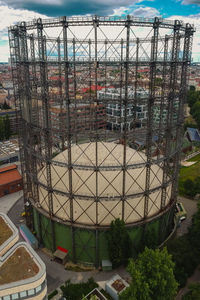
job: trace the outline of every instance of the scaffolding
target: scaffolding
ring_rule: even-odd
[[[171,210],[169,219],[161,222],[159,236],[161,242],[163,229],[173,222],[173,211],[177,196],[177,184],[183,132],[184,106],[187,88],[187,72],[191,59],[192,37],[195,29],[190,25],[177,20],[171,21],[159,18],[111,17],[88,16],[90,17],[63,17],[45,20],[37,19],[30,22],[23,22],[9,28],[10,55],[11,60],[16,106],[18,113],[20,154],[24,187],[24,195],[27,211],[27,223],[29,227],[38,226],[38,236],[41,242],[46,234],[50,236],[52,250],[56,250],[55,222],[62,223],[70,227],[72,239],[72,260],[77,262],[76,230],[82,228],[95,230],[95,264],[99,265],[99,230],[108,229],[111,221],[119,217],[130,227],[141,224],[145,231],[146,224],[161,217]],[[41,215],[45,215],[49,221],[44,225],[41,220]],[[37,220],[34,219],[33,210],[38,211]]]

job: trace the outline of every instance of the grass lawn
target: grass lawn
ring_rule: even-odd
[[[196,162],[200,161],[200,154],[197,155],[188,160],[190,162],[196,161]]]
[[[196,163],[189,167],[181,167],[180,173],[179,176],[179,194],[182,195],[184,194],[183,189],[183,182],[188,179],[194,180],[196,177],[200,176],[200,154],[195,157],[191,159],[194,161],[198,161]]]

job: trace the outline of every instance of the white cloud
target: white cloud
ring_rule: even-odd
[[[135,4],[134,6],[124,7],[125,6],[115,9],[112,15],[116,15],[120,16],[124,15],[129,14],[140,17],[144,17],[151,18],[156,16],[160,16],[160,14],[158,10],[152,7],[137,6]],[[141,0],[140,0],[136,2],[138,3],[143,1]],[[148,0],[151,1],[155,1],[153,0]]]
[[[18,22],[25,21],[29,21],[33,19],[34,18],[47,18],[47,16],[36,13],[32,11],[25,10],[19,9],[14,9],[6,5],[1,0],[0,3],[0,52],[0,62],[3,62],[8,60],[9,55],[9,51],[8,42],[6,44],[6,41],[8,41],[8,27]],[[2,41],[4,42],[2,46]]]
[[[193,42],[192,51],[192,55],[193,61],[200,61],[200,14],[195,14],[197,15],[189,15],[188,17],[176,15],[172,16],[169,18],[167,19],[176,20],[181,20],[185,23],[189,23],[195,26],[196,32],[194,33]]]
[[[135,16],[142,17],[151,18],[156,16],[160,16],[160,14],[158,10],[152,7],[146,7],[140,6],[142,7],[139,7],[132,11],[132,14]]]

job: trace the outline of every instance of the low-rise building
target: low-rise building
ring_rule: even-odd
[[[22,299],[39,300],[47,299],[46,268],[43,262],[30,245],[24,242],[18,242],[19,237],[18,230],[8,217],[4,214],[0,212],[0,233],[1,231],[0,240],[0,300]]]
[[[23,185],[22,182],[22,177],[19,172],[17,168],[17,165],[13,165],[2,168],[0,168],[0,197],[2,197],[8,194],[16,192],[22,190]]]

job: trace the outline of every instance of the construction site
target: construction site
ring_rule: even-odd
[[[53,252],[59,247],[66,249],[69,259],[75,263],[82,263],[100,266],[102,259],[109,259],[106,236],[112,221],[119,218],[124,221],[135,249],[139,249],[146,236],[153,235],[156,246],[165,241],[174,228],[174,214],[176,201],[184,118],[184,107],[187,89],[187,75],[191,57],[193,26],[177,20],[173,21],[160,18],[111,17],[86,16],[88,17],[62,17],[54,19],[36,19],[31,22],[23,22],[9,28],[10,52],[19,130],[19,148],[23,180],[26,221],[30,229],[35,231],[40,244]]]

